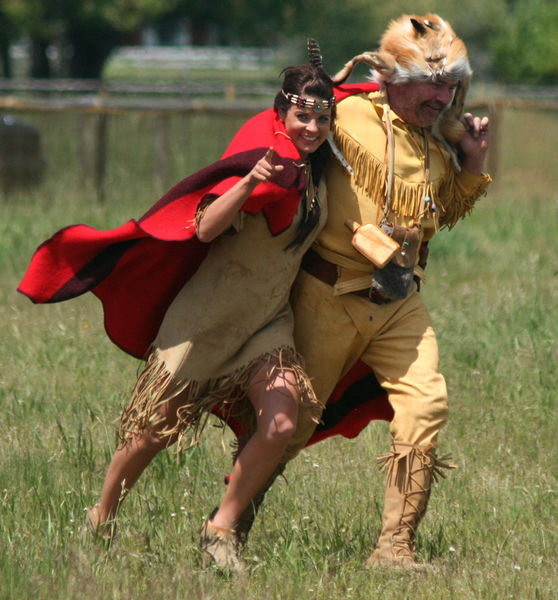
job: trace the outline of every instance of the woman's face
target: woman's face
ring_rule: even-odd
[[[330,130],[331,120],[331,107],[319,113],[314,112],[312,108],[302,108],[292,104],[281,119],[284,123],[287,134],[291,137],[302,158],[306,158],[310,154],[316,151],[322,143],[326,140]],[[307,97],[320,101],[322,99],[312,96]]]

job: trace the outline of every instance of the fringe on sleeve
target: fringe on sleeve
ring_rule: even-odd
[[[439,218],[440,226],[452,229],[457,223],[461,219],[470,214],[474,206],[480,197],[486,195],[487,189],[492,180],[489,174],[483,174],[479,177],[468,174],[463,178],[463,173],[454,179],[453,185],[448,186],[448,190],[444,192],[440,203],[442,207]]]

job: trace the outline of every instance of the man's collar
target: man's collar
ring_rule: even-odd
[[[384,106],[387,105],[389,106],[388,98],[386,89],[383,88],[377,91],[369,93],[368,97],[373,104],[374,108],[384,124],[386,123],[386,118]],[[390,107],[390,111],[392,123],[397,121],[404,124],[405,123],[401,117]]]

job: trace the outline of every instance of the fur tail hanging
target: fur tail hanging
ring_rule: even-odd
[[[364,53],[357,55],[345,64],[346,65],[331,78],[335,85],[339,85],[345,82],[349,78],[357,64],[363,62],[376,70],[381,71],[385,68],[384,62],[379,57],[377,53],[371,52],[364,52]]]
[[[463,122],[465,100],[471,78],[470,76],[464,80],[458,82],[452,103],[448,105],[432,128],[432,133],[444,146],[449,153],[457,170],[461,170],[462,155],[459,150],[458,144],[466,132],[466,128]]]
[[[458,143],[462,138],[466,131],[465,127],[462,120],[463,119],[465,100],[469,85],[470,77],[464,80],[458,81],[453,100],[451,104],[443,111],[438,124],[438,130],[443,138],[452,143]]]
[[[377,53],[371,52],[365,52],[356,56],[344,65],[344,67],[335,75],[331,78],[334,85],[338,85],[343,83],[347,80],[358,63],[363,62],[373,68],[381,72],[386,66],[383,60]],[[316,68],[324,71],[323,59],[318,41],[312,38],[307,38],[307,53],[310,64]]]

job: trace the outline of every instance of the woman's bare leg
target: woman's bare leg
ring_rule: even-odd
[[[170,446],[176,442],[178,436],[167,436],[154,431],[146,431],[136,436],[124,446],[119,446],[113,455],[106,474],[99,503],[89,510],[88,515],[91,527],[96,530],[109,528],[104,524],[113,523],[118,510],[126,495],[159,451]],[[161,407],[159,414],[164,418],[157,426],[157,430],[161,431],[167,427],[172,428],[177,422],[176,411],[180,404],[178,398],[174,398]]]
[[[263,487],[279,463],[289,441],[296,429],[299,401],[299,394],[294,374],[288,370],[280,371],[273,381],[268,380],[266,373],[268,368],[264,365],[257,371],[252,379],[248,394],[255,411],[257,419],[257,430],[242,450],[234,464],[222,503],[212,519],[212,524],[225,529],[234,529],[238,520],[253,498]]]

